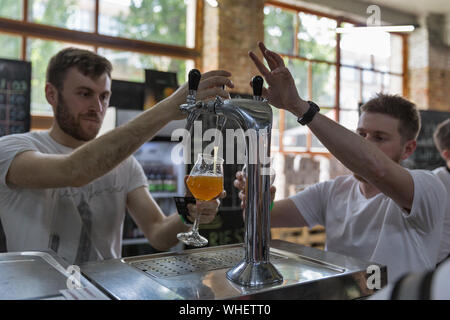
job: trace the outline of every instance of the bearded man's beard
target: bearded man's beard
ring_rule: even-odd
[[[58,91],[58,103],[56,108],[55,119],[62,131],[74,138],[81,141],[89,141],[93,139],[97,136],[98,130],[93,135],[83,130],[83,128],[81,127],[79,118],[75,118],[69,111],[69,109],[61,94]]]

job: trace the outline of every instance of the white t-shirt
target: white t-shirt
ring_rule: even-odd
[[[439,262],[446,258],[450,253],[450,200],[447,199],[450,197],[450,174],[446,167],[441,167],[434,170],[433,173],[438,176],[446,188],[447,192],[446,196],[447,200],[447,207],[445,216],[443,229],[440,249],[439,251],[438,262]]]
[[[32,150],[47,154],[65,154],[72,153],[73,149],[60,145],[52,139],[47,131],[10,135],[0,138],[0,217],[6,237],[7,250],[10,252],[32,250],[45,250],[52,249],[60,256],[70,263],[78,264],[87,261],[117,258],[121,256],[121,247],[123,223],[125,217],[127,194],[137,188],[148,184],[142,168],[134,157],[130,157],[107,174],[80,188],[70,187],[63,188],[33,189],[15,187],[6,185],[6,175],[12,161],[16,155],[22,152]]]
[[[434,268],[437,262],[439,244],[442,231],[442,224],[445,206],[446,193],[441,181],[429,171],[421,170],[410,170],[414,183],[414,198],[412,208],[409,214],[395,203],[392,199],[381,193],[367,200],[360,191],[359,182],[352,176],[342,176],[332,180],[316,184],[295,195],[290,197],[303,216],[309,227],[322,224],[326,229],[326,250],[381,264],[387,266],[389,282],[394,281],[404,273],[414,272]]]

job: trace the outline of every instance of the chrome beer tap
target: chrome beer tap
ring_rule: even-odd
[[[181,110],[188,114],[187,129],[190,130],[194,122],[202,112],[219,116],[218,123],[224,123],[224,119],[230,119],[235,120],[244,132],[251,132],[245,136],[246,148],[246,164],[247,168],[246,191],[247,198],[245,212],[245,254],[244,259],[226,273],[227,279],[239,285],[252,287],[282,282],[282,276],[270,261],[270,214],[269,210],[270,202],[270,179],[269,170],[265,170],[267,165],[267,161],[270,157],[270,142],[272,123],[272,110],[268,102],[261,97],[263,83],[263,79],[259,76],[254,77],[252,81],[254,94],[253,100],[245,99],[223,99],[217,96],[214,101],[204,102],[196,102],[195,95],[201,76],[200,71],[193,69],[189,75],[189,93],[187,99],[187,103],[180,106]]]

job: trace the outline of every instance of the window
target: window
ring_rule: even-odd
[[[0,48],[2,48],[0,51],[0,58],[15,59],[20,59],[21,45],[21,38],[16,36],[5,34],[0,33]]]
[[[190,12],[190,8],[195,1],[168,0],[164,1],[132,0],[125,1],[121,0],[100,0],[100,15],[99,32],[106,35],[123,37],[146,41],[162,43],[183,46],[192,46],[193,44],[188,39],[186,30],[188,21],[187,17]]]
[[[186,71],[194,67],[194,61],[198,54],[198,48],[195,48],[195,21],[199,5],[196,0],[169,0],[165,1],[155,0],[0,0],[0,17],[5,28],[0,34],[1,58],[26,59],[32,63],[32,86],[31,111],[33,115],[51,115],[52,111],[44,96],[45,74],[49,59],[62,48],[69,46],[79,47],[95,51],[111,60],[114,67],[112,78],[117,79],[142,82],[145,80],[144,69],[177,72],[179,84],[186,81]],[[17,24],[9,20],[18,20]]]
[[[28,0],[28,21],[43,24],[80,31],[91,32],[95,31],[95,21],[94,17],[95,13],[95,0]]]
[[[15,19],[19,20],[22,19],[23,5],[23,1],[25,0],[4,0],[0,1],[0,17],[11,19]]]
[[[368,37],[359,33],[348,33],[337,36],[336,27],[354,27],[352,21],[287,5],[269,3],[264,9],[265,42],[267,46],[282,55],[286,64],[293,76],[300,95],[303,99],[315,101],[321,108],[322,113],[351,130],[355,130],[359,116],[358,107],[380,92],[398,94],[403,94],[403,53],[404,35],[381,33],[374,34]],[[283,153],[329,154],[317,138],[307,128],[298,125],[296,117],[288,112],[279,111],[277,119],[280,124],[278,133],[282,138],[277,150]]]

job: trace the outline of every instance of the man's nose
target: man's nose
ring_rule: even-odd
[[[97,96],[95,97],[94,97],[92,102],[91,105],[91,109],[101,113],[104,109],[106,107],[104,107],[102,99],[98,96]]]

